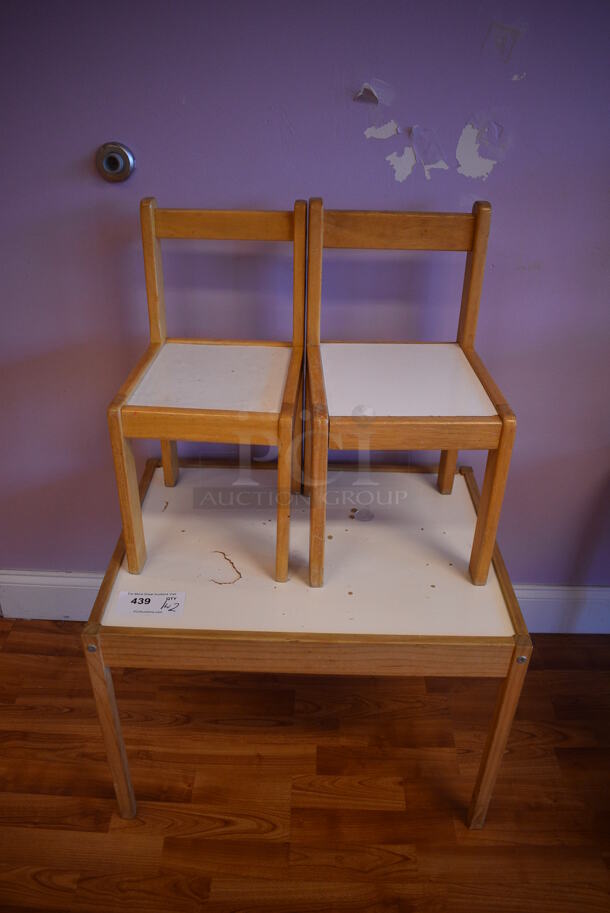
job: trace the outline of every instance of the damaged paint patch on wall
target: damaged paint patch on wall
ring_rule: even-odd
[[[483,43],[483,50],[496,55],[505,63],[509,62],[518,41],[522,33],[522,29],[496,21],[492,21],[489,27]]]
[[[400,156],[395,152],[387,156],[386,159],[390,164],[394,171],[395,180],[398,182],[404,182],[412,172],[416,163],[416,156],[411,146],[405,146],[403,152]]]
[[[395,151],[385,157],[393,170],[395,181],[403,183],[413,172],[418,163],[422,166],[426,181],[431,180],[433,170],[450,171],[435,133],[432,129],[417,124],[403,128],[392,119],[383,124],[370,126],[364,130],[364,138],[384,141],[398,135],[404,135],[407,140],[402,152]],[[462,130],[456,149],[456,158],[458,162],[458,173],[468,178],[486,180],[496,164],[504,159],[508,141],[507,134],[502,124],[488,112],[482,112],[472,116]]]
[[[368,127],[364,132],[365,137],[368,139],[372,138],[382,140],[387,139],[399,133],[400,129],[395,120],[391,120],[386,123],[377,127],[373,126]]]
[[[449,166],[447,164],[444,160],[440,160],[423,166],[426,180],[430,180],[431,176],[430,171],[433,169],[445,170],[449,170]]]
[[[361,87],[355,94],[353,98],[355,102],[374,104],[379,104],[387,106],[391,105],[394,99],[394,91],[389,84],[380,79],[374,78],[369,81],[362,83]]]
[[[480,147],[479,136],[479,131],[472,123],[468,123],[462,130],[456,149],[456,157],[459,165],[458,173],[470,178],[486,180],[496,164],[495,160],[482,157],[479,152]]]
[[[432,169],[449,170],[449,167],[444,159],[443,154],[435,134],[431,129],[419,125],[415,125],[409,128],[408,133],[416,158],[423,166],[426,180],[430,180],[431,176],[430,172]]]
[[[521,73],[517,73],[513,74],[511,81],[515,82],[524,80],[526,77],[526,73],[525,71]]]
[[[503,161],[505,157],[509,142],[509,138],[508,133],[503,125],[491,114],[484,112],[472,117],[470,122],[474,124],[478,129],[478,139],[480,146],[481,154],[498,162]]]
[[[485,111],[470,118],[469,122],[462,130],[456,150],[456,157],[459,164],[458,173],[470,178],[486,180],[497,163],[504,160],[509,144],[509,136],[503,125],[494,117]]]
[[[417,163],[422,165],[426,180],[430,180],[432,169],[445,170],[450,170],[446,162],[435,134],[431,129],[417,125],[403,129],[397,126],[397,133],[404,133],[408,138],[409,142],[400,156],[395,152],[385,158],[394,170],[396,181],[403,182],[412,172]]]

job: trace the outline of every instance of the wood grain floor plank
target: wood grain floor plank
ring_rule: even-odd
[[[184,873],[159,869],[156,873],[135,871],[116,873],[81,873],[77,883],[73,908],[80,913],[97,913],[102,910],[106,913],[198,913],[209,895],[210,879],[198,873]]]
[[[66,622],[30,621],[16,620],[13,624],[4,644],[3,652],[25,654],[39,656],[71,656],[76,657],[82,654],[80,639],[81,624],[77,622]]]
[[[513,913],[517,911],[530,910],[539,913],[607,913],[609,900],[608,891],[601,886],[579,883],[573,883],[569,885],[557,885],[551,890],[548,885],[540,884],[520,883],[516,877],[509,890],[502,891],[496,886],[455,882],[447,886],[448,895],[447,913]]]
[[[108,832],[110,820],[115,808],[114,797],[105,800],[80,797],[71,795],[61,796],[30,794],[16,794],[4,792],[0,794],[0,827],[11,826],[34,828],[45,828],[62,829],[74,832],[84,831]]]
[[[594,791],[601,798],[609,798],[601,791],[606,787],[610,786],[610,748],[603,747],[567,748],[557,747],[555,751],[563,779],[572,787],[584,788],[590,791]]]
[[[314,773],[316,764],[318,746],[314,743],[262,743],[259,736],[255,741],[223,737],[222,733],[203,739],[194,732],[187,736],[181,734],[180,739],[168,747],[157,740],[125,739],[129,756],[135,760],[166,764],[182,764],[199,768],[232,767],[239,770],[238,776],[247,775],[249,770],[273,770],[278,776]]]
[[[438,775],[439,771],[448,776],[458,773],[458,762],[456,752],[453,748],[406,748],[390,746],[384,747],[373,746],[363,747],[354,747],[340,744],[335,746],[321,746],[318,751],[317,773],[328,775],[354,775],[367,772],[371,774],[412,778]]]
[[[46,655],[43,661],[37,656],[27,654],[9,653],[3,654],[1,675],[0,679],[3,687],[10,687],[13,683],[19,689],[40,683],[41,688],[50,686],[54,683],[65,688],[75,684],[80,685],[87,683],[87,672],[82,656]]]
[[[4,651],[3,650],[4,644],[14,624],[13,619],[8,619],[0,616],[0,652]]]
[[[238,905],[224,908],[242,911],[260,910],[283,911],[287,913],[299,913],[325,911],[364,913],[388,913],[392,911],[400,912],[399,900],[393,891],[384,885],[361,882],[351,884],[326,882],[321,895],[320,882],[276,881],[249,879],[237,879],[221,877],[213,880],[210,893],[211,910],[215,909],[213,902]]]
[[[355,881],[394,882],[418,880],[418,856],[415,844],[370,845],[339,844],[334,842],[328,845],[317,845],[309,846],[300,844],[291,846],[288,870],[288,875],[298,881],[313,882],[317,881],[334,883]]]
[[[292,784],[291,807],[296,808],[339,808],[371,810],[405,810],[404,781],[399,777],[384,777],[317,775],[308,777],[294,777]]]
[[[610,694],[610,671],[602,671],[591,668],[587,669],[558,669],[550,670],[528,670],[527,680],[527,688],[535,692],[545,693],[553,698],[561,696],[567,696],[599,694]]]
[[[106,834],[80,832],[73,834],[67,831],[42,828],[35,829],[7,826],[0,829],[0,858],[5,865],[18,865],[29,864],[41,867],[56,867],[60,869],[102,871],[128,871],[132,868],[156,872],[162,851],[162,838],[151,836],[144,837],[131,834],[127,837],[115,832]]]
[[[605,693],[595,690],[595,692],[587,694],[561,695],[552,697],[552,704],[555,716],[558,720],[570,720],[574,719],[581,720],[600,719],[606,721],[610,720],[610,692]]]
[[[394,719],[378,722],[373,720],[341,722],[339,732],[341,744],[363,745],[371,747],[388,748],[392,747],[403,748],[455,748],[452,723],[448,716],[429,720],[421,719]]]
[[[0,863],[0,899],[3,913],[18,910],[22,913],[42,911],[56,911],[63,913],[74,910],[76,888],[80,874],[78,870],[53,864],[49,866],[29,864],[25,862],[14,864],[4,862]]]
[[[81,625],[0,621],[0,913],[162,913],[516,913],[600,913],[610,910],[610,802],[607,784],[610,780],[610,638],[536,636],[533,661],[484,829],[471,832],[463,823],[497,692],[497,681],[469,679],[391,679],[117,670],[113,675],[138,805],[135,820],[119,818],[80,645]]]
[[[362,720],[393,718],[414,718],[421,714],[426,696],[424,679],[412,679],[402,680],[399,686],[394,688],[386,681],[365,685],[358,679],[354,679],[350,686],[343,684],[330,690],[325,684],[302,685],[296,692],[295,701],[295,713],[304,718],[340,717],[343,723]],[[430,717],[431,702],[426,701],[426,718]],[[440,699],[437,704],[444,710],[447,705]]]
[[[561,774],[554,747],[543,742],[533,745],[529,739],[524,740],[515,728],[516,737],[511,732],[498,779],[509,778],[514,781],[520,778],[528,782],[535,780],[556,780]],[[454,729],[457,755],[459,759],[459,772],[465,776],[476,777],[485,743],[487,733],[486,728],[465,726],[460,723],[455,725]],[[517,721],[515,727],[519,726]]]
[[[610,671],[610,637],[606,635],[573,635],[569,634],[547,635],[539,635],[535,636],[535,646],[536,668],[547,670],[561,669],[582,670],[588,671],[593,670]]]
[[[199,913],[209,893],[209,880],[199,875],[146,869],[140,872],[135,868],[129,872],[83,871],[26,865],[17,867],[0,866],[0,897],[3,913],[17,910],[21,913],[35,913],[54,910],[58,913],[100,913],[125,913]]]
[[[453,844],[444,847],[437,845],[419,848],[417,854],[418,874],[425,879],[450,883],[457,881],[461,884],[471,883],[475,885],[486,884],[512,886],[517,872],[521,883],[554,885],[580,883],[602,884],[608,875],[601,853],[592,853],[589,847],[555,847],[541,846],[533,847],[462,845],[457,847]]]
[[[192,802],[204,802],[208,805],[223,806],[240,804],[247,805],[265,806],[270,809],[282,809],[287,813],[290,806],[292,779],[288,771],[283,772],[262,764],[252,767],[234,766],[228,763],[221,766],[200,766],[196,771],[192,797]]]
[[[0,760],[0,776],[6,789],[16,793],[42,793],[61,796],[71,795],[104,798],[114,798],[114,788],[106,759],[94,762],[57,762],[26,760],[17,765],[10,761]],[[174,802],[190,802],[196,769],[171,764],[163,765],[135,761],[131,766],[132,779],[139,795],[144,799]]]
[[[96,738],[100,731],[94,705],[87,698],[73,700],[63,695],[59,699],[47,694],[37,699],[25,699],[3,708],[0,717],[0,730],[23,730],[29,732],[54,732],[59,728],[63,731]]]
[[[107,763],[101,739],[97,742],[81,735],[64,732],[35,732],[9,729],[4,731],[0,730],[0,757],[16,767],[20,761],[27,760],[40,763],[53,762],[88,762]]]
[[[288,809],[269,809],[252,797],[248,806],[237,803],[232,806],[212,806],[201,803],[177,804],[139,801],[136,818],[125,820],[117,814],[113,815],[110,824],[110,831],[130,837],[135,834],[148,837],[159,836],[167,839],[190,837],[269,840],[282,841],[288,840],[290,815]]]
[[[186,682],[182,688],[165,688],[159,687],[154,690],[155,702],[160,705],[177,705],[202,712],[208,710],[211,715],[215,713],[221,718],[234,716],[238,718],[251,715],[266,717],[284,716],[293,715],[295,708],[295,691],[278,684],[276,688],[258,689],[234,685],[227,687],[220,685],[200,685],[189,687]],[[133,685],[128,688],[123,686],[115,690],[129,700],[134,690]]]
[[[450,843],[454,836],[452,819],[443,812],[431,810],[427,816],[400,811],[355,810],[349,809],[298,808],[293,810],[291,820],[291,841],[293,845],[342,844],[418,844],[422,842],[445,840]]]
[[[289,857],[289,843],[281,841],[259,840],[246,839],[248,835],[233,834],[229,839],[216,839],[212,837],[183,837],[165,840],[162,858],[163,864],[166,868],[182,872],[208,873],[212,879],[221,876],[231,876],[276,880],[287,876]]]

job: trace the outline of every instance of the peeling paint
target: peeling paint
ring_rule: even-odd
[[[411,173],[416,163],[416,157],[412,146],[405,146],[403,152],[400,156],[395,152],[387,156],[386,159],[394,170],[394,174],[396,182],[404,182]]]
[[[364,132],[365,137],[368,139],[373,138],[382,140],[390,138],[392,136],[396,135],[400,132],[397,124],[393,119],[378,127],[374,126],[368,127]]]
[[[394,91],[389,84],[380,79],[374,78],[369,81],[362,83],[361,87],[354,95],[353,100],[361,103],[378,104],[387,106],[391,105],[394,99]]]
[[[483,47],[495,54],[506,63],[509,62],[515,47],[522,33],[522,29],[497,21],[492,21],[490,25],[483,44]]]
[[[426,180],[430,180],[431,176],[430,171],[433,169],[445,170],[449,170],[449,165],[443,160],[441,159],[433,163],[423,165],[424,169],[425,175]]]
[[[480,147],[479,153],[482,157],[490,159],[496,162],[504,161],[509,144],[510,138],[506,129],[493,115],[487,112],[481,112],[469,120],[478,130],[478,140]]]
[[[513,74],[512,79],[513,82],[521,81],[525,79],[526,77],[526,73],[525,71],[521,73],[517,73]]]
[[[443,154],[435,134],[433,130],[416,124],[409,128],[408,132],[417,161],[423,165],[426,181],[431,179],[430,169],[449,170],[449,167],[445,161]]]
[[[496,160],[482,157],[479,152],[481,131],[475,127],[472,123],[468,123],[462,130],[456,149],[456,157],[459,164],[458,173],[470,178],[486,180],[496,164]]]
[[[365,82],[354,96],[354,101],[372,104],[379,104],[379,97],[371,85]]]
[[[423,127],[418,124],[408,127],[408,135],[416,155],[417,160],[424,164],[431,164],[443,158],[439,144],[433,131],[427,127]]]
[[[396,181],[403,182],[412,172],[417,163],[422,165],[426,180],[431,180],[431,170],[449,170],[449,166],[444,159],[443,154],[435,134],[431,129],[417,125],[405,128],[396,127],[396,132],[407,134],[410,143],[404,149],[402,155],[393,153],[385,158],[394,169]],[[384,129],[395,122],[390,120],[389,124],[384,125]]]

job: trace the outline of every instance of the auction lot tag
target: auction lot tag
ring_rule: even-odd
[[[124,616],[167,616],[179,617],[182,613],[185,602],[185,592],[132,592],[120,591],[117,606],[119,613]]]

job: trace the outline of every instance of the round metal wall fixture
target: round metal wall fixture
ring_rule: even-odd
[[[121,182],[127,180],[135,169],[135,158],[131,150],[125,145],[118,142],[113,141],[102,144],[96,151],[96,167],[101,177],[110,182]]]

